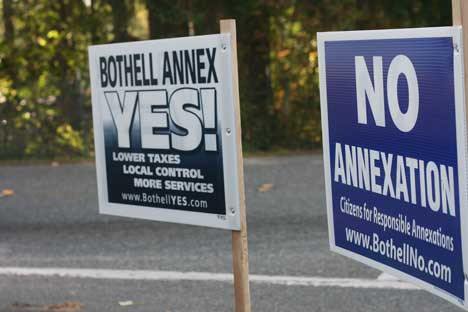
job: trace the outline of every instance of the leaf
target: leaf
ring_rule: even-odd
[[[59,304],[43,305],[35,305],[24,303],[15,303],[11,305],[12,311],[20,311],[24,312],[28,311],[51,312],[77,312],[82,310],[83,306],[80,302],[67,301]]]
[[[42,37],[38,37],[37,40],[37,42],[40,46],[45,47],[43,46],[47,45],[47,41],[43,38]]]
[[[15,190],[9,189],[5,189],[0,192],[0,197],[2,197],[13,196],[15,192],[13,191]]]
[[[74,302],[68,301],[60,304],[56,304],[45,306],[48,308],[44,311],[64,312],[73,312],[80,311],[83,307],[84,306],[80,303],[78,302]]]
[[[47,33],[47,37],[51,39],[57,39],[59,36],[59,32],[56,30],[51,30]]]
[[[270,191],[273,187],[273,184],[269,183],[266,183],[261,185],[257,188],[258,193],[259,192],[266,192]]]
[[[288,49],[284,49],[282,50],[277,52],[277,57],[279,58],[283,58],[289,55],[291,51]]]

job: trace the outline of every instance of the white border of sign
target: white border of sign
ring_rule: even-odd
[[[226,215],[219,215],[207,213],[129,205],[108,202],[107,177],[105,163],[104,136],[101,110],[104,102],[103,95],[100,88],[92,88],[93,118],[99,205],[99,212],[104,214],[151,220],[194,225],[233,230],[240,230],[240,225],[238,173],[239,167],[237,160],[237,137],[233,91],[231,52],[231,41],[230,34],[215,34],[213,35],[184,37],[176,38],[90,46],[88,50],[89,54],[90,77],[92,86],[99,86],[98,68],[99,70],[98,55],[103,55],[126,51],[130,53],[138,53],[141,47],[151,44],[157,44],[165,50],[184,48],[188,46],[195,48],[201,47],[207,43],[215,43],[220,52],[221,66],[219,74],[220,88],[220,102],[219,109],[221,120],[221,134],[226,211]]]
[[[330,249],[333,251],[351,258],[380,270],[387,272],[397,277],[410,281],[434,294],[443,298],[463,308],[468,309],[468,283],[465,276],[465,301],[462,301],[451,294],[428,283],[388,266],[337,246],[335,243],[332,199],[331,188],[331,178],[329,146],[327,92],[326,81],[325,42],[330,41],[361,40],[396,39],[411,38],[452,37],[454,45],[454,79],[456,123],[459,178],[460,211],[463,264],[464,271],[466,277],[468,270],[468,217],[467,171],[466,163],[467,157],[466,112],[465,102],[462,37],[462,28],[458,26],[450,27],[420,28],[383,30],[335,32],[317,33],[318,44],[321,112],[323,145],[326,196]]]

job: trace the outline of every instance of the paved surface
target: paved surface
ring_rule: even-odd
[[[0,166],[0,189],[10,188],[15,191],[15,196],[0,198],[0,267],[44,267],[190,271],[225,273],[231,271],[230,234],[224,231],[190,226],[144,221],[98,215],[94,164],[88,164],[57,166]],[[307,156],[247,159],[245,164],[251,272],[255,274],[375,279],[381,273],[356,262],[331,253],[328,249],[326,214],[324,201],[322,160],[318,154]],[[15,303],[44,304],[77,301],[84,305],[83,311],[232,311],[232,284],[220,282],[98,280],[90,279],[28,276],[24,277],[0,276],[0,311],[21,311],[11,306]],[[389,290],[324,287],[287,286],[256,284],[252,286],[253,311],[462,311],[428,293],[418,290]],[[273,188],[267,192],[258,192],[257,188],[265,183],[273,183]],[[127,307],[119,306],[118,301],[132,300],[134,304]]]

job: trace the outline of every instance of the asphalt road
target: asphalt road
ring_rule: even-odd
[[[94,164],[84,164],[49,166],[0,166],[0,190],[7,188],[15,190],[14,196],[0,198],[0,267],[78,268],[97,269],[187,271],[222,273],[231,273],[230,233],[220,230],[99,215],[97,209],[97,198]],[[269,158],[249,158],[245,163],[250,259],[250,268],[252,274],[369,279],[376,279],[380,272],[330,252],[328,246],[322,160],[318,155]],[[63,277],[17,276],[0,275],[0,311],[34,311],[23,304],[41,305],[75,301],[83,305],[82,311],[232,311],[233,292],[231,283],[208,281],[155,281],[94,279]],[[252,288],[252,311],[462,311],[422,290],[410,290],[271,285],[253,283]],[[265,183],[273,183],[273,189],[259,193],[258,188]],[[120,306],[119,301],[133,301],[131,306]]]

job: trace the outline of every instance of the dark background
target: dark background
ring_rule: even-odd
[[[0,36],[0,159],[49,158],[93,158],[92,124],[87,53],[87,46],[93,44],[215,33],[219,32],[219,18],[233,18],[237,20],[240,83],[244,149],[250,151],[313,149],[321,145],[316,41],[316,31],[452,25],[450,0],[316,0],[312,1],[272,0],[213,1],[203,0],[20,0],[1,0]]]

